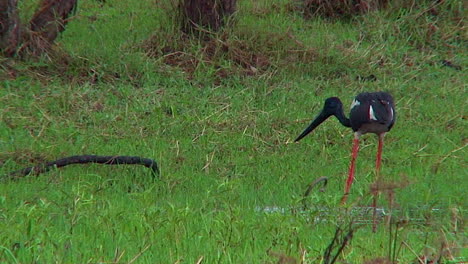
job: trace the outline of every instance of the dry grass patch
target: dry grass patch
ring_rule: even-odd
[[[218,34],[213,34],[203,39],[193,38],[183,33],[174,34],[167,32],[163,38],[160,33],[151,37],[142,44],[143,49],[149,57],[156,58],[167,65],[179,68],[187,74],[188,79],[192,79],[198,70],[210,68],[217,80],[221,80],[230,76],[258,76],[280,68],[316,62],[318,55],[316,50],[303,44],[289,32],[280,33],[272,32],[260,32],[246,31],[239,33],[231,33],[225,32]]]

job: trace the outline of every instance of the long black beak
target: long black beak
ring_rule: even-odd
[[[327,113],[324,111],[322,111],[311,123],[295,140],[295,142],[299,141],[300,140],[307,135],[323,122],[329,117],[333,114]]]

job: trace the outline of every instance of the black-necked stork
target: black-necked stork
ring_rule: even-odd
[[[346,182],[344,195],[341,201],[345,203],[354,179],[355,163],[359,149],[359,139],[362,134],[371,133],[375,133],[379,139],[376,162],[376,172],[378,177],[380,169],[384,135],[391,129],[395,122],[395,111],[393,99],[390,94],[383,92],[375,92],[371,93],[361,93],[356,96],[351,105],[351,109],[349,119],[344,114],[343,105],[340,99],[336,97],[332,97],[325,100],[325,104],[323,110],[301,134],[295,139],[296,143],[312,131],[330,116],[334,115],[342,125],[353,128],[354,133],[354,137],[351,162],[348,177]]]

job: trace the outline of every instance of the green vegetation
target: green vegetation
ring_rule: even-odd
[[[0,175],[41,162],[78,154],[131,155],[153,158],[159,162],[162,173],[160,179],[152,179],[149,169],[139,166],[74,165],[45,174],[0,182],[0,262],[23,263],[241,263],[319,263],[338,226],[346,226],[350,221],[344,209],[371,205],[369,186],[374,180],[374,165],[377,141],[373,135],[364,136],[357,164],[356,179],[346,208],[339,205],[349,161],[352,132],[331,119],[298,144],[291,143],[320,109],[325,98],[338,95],[347,105],[358,92],[384,90],[394,94],[398,113],[397,124],[387,136],[384,148],[382,174],[387,182],[408,181],[406,185],[394,190],[396,212],[393,221],[399,220],[395,253],[398,263],[417,263],[417,256],[442,257],[444,263],[453,263],[468,256],[463,218],[467,208],[466,137],[466,29],[464,25],[462,1],[449,1],[437,7],[438,14],[429,13],[427,5],[375,12],[347,21],[303,18],[287,1],[240,1],[239,10],[230,28],[206,42],[194,40],[179,33],[171,16],[171,5],[165,1],[81,1],[78,12],[58,41],[57,49],[49,56],[28,60],[1,60],[0,119]],[[380,223],[374,235],[370,225],[360,225],[340,258],[350,263],[360,263],[380,257],[391,258],[392,233],[398,225]],[[302,197],[309,183],[321,176],[330,178],[325,192],[313,191],[307,199],[310,210],[302,211]],[[383,194],[378,203],[389,211],[389,202]],[[461,66],[462,70],[442,65],[442,59]],[[357,80],[372,74],[378,77],[376,81]],[[33,5],[24,4],[22,12],[27,13]]]

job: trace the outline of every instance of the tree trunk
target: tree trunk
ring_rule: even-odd
[[[2,0],[0,3],[0,52],[5,56],[9,57],[14,55],[16,51],[19,44],[20,38],[20,23],[18,14],[17,9],[17,0]]]
[[[36,55],[48,50],[59,34],[65,30],[65,26],[68,22],[67,18],[76,10],[77,0],[42,0],[39,7],[30,22],[30,28],[31,32],[29,49]]]
[[[21,26],[17,9],[17,0],[0,0],[0,53],[7,57],[12,57],[17,54],[30,53],[34,55],[39,55],[49,49],[52,45],[60,32],[64,31],[66,25],[68,21],[68,17],[76,10],[77,0],[42,0],[38,9],[29,23],[29,30],[24,30],[24,25]]]
[[[180,12],[182,16],[182,30],[187,33],[192,33],[204,31],[219,31],[225,24],[228,18],[235,12],[236,6],[236,0],[181,0],[179,7]]]

